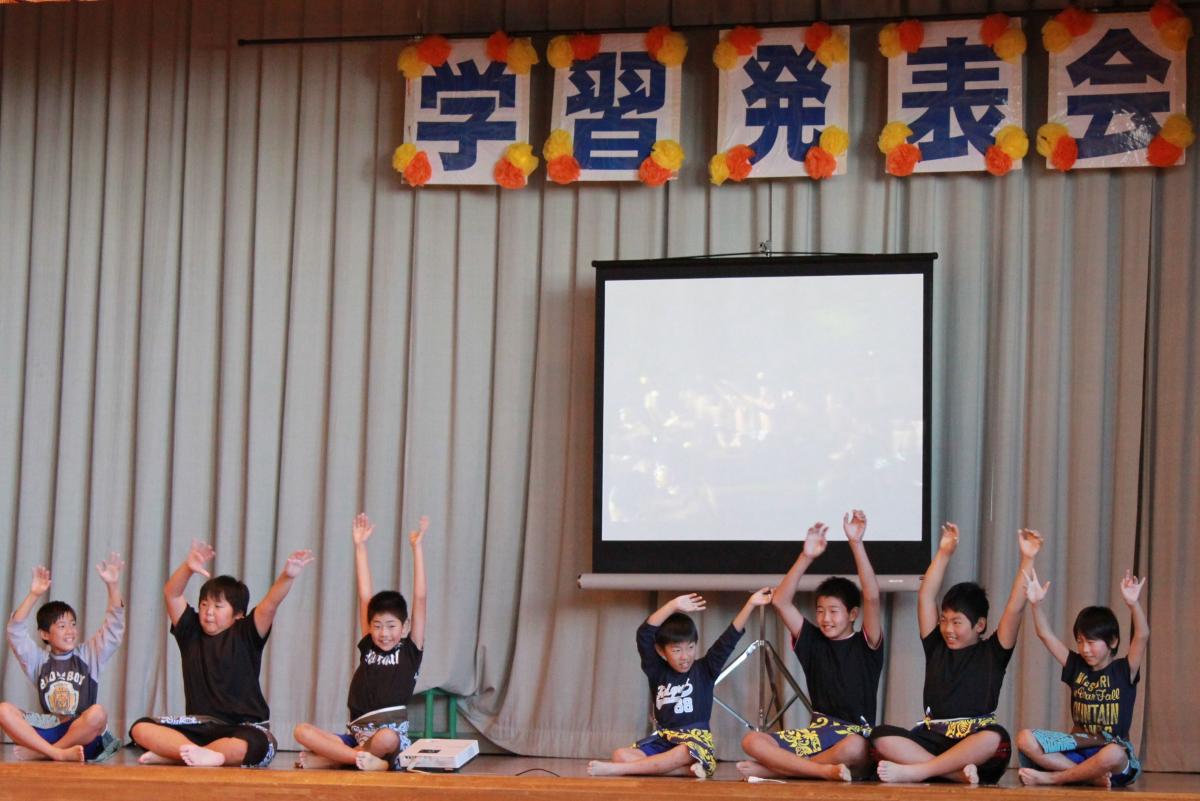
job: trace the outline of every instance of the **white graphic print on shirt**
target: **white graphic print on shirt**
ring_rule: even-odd
[[[693,712],[693,706],[691,696],[693,691],[693,687],[689,679],[680,685],[667,684],[658,686],[656,698],[656,709],[660,709],[664,706],[674,704],[674,714],[681,714]]]

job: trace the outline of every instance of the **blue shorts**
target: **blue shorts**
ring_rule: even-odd
[[[63,738],[72,724],[78,718],[72,718],[48,727],[39,727],[35,722],[46,722],[47,715],[26,715],[26,719],[42,739],[53,745]],[[112,736],[105,732],[84,746],[84,756],[87,761],[94,761],[102,757],[107,758],[116,748],[109,749],[109,743],[115,742]]]
[[[680,745],[685,745],[693,759],[702,766],[709,779],[715,774],[717,765],[715,754],[715,746],[711,731],[706,728],[694,728],[682,730],[663,729],[659,728],[647,737],[640,740],[632,746],[648,756],[666,752]]]
[[[781,748],[803,757],[811,757],[826,751],[849,736],[857,735],[868,739],[871,733],[871,728],[861,724],[851,724],[820,713],[814,713],[808,726],[800,729],[778,731],[770,734]]]
[[[1096,755],[1108,744],[1120,745],[1125,752],[1127,760],[1126,768],[1120,773],[1113,773],[1110,778],[1111,787],[1116,788],[1124,787],[1132,783],[1141,771],[1140,763],[1132,745],[1128,740],[1105,733],[1098,735],[1068,733],[1049,730],[1036,729],[1031,732],[1045,753],[1059,753],[1076,764],[1080,764]],[[1027,767],[1038,767],[1022,754],[1021,763]],[[1093,745],[1098,737],[1102,737],[1108,742]],[[1090,744],[1080,746],[1081,741]]]
[[[345,745],[351,748],[357,748],[367,741],[379,731],[383,729],[389,729],[397,733],[399,745],[391,760],[391,770],[404,770],[399,761],[400,754],[412,744],[408,735],[408,721],[402,722],[385,724],[368,727],[354,727],[348,733],[337,735]]]

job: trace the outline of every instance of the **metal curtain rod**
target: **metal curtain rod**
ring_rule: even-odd
[[[410,31],[378,34],[252,38],[238,38],[238,46],[259,46],[362,43],[414,39],[427,35],[429,31]],[[977,18],[990,12],[980,11],[971,13],[939,14],[913,14],[885,16],[822,19],[832,25],[852,24],[857,25],[882,24],[908,18],[932,21],[947,21]],[[642,33],[648,30],[646,26],[630,27],[608,27],[581,29],[544,28],[535,30],[505,31],[509,35],[515,37],[527,37],[578,33],[585,30],[589,33]],[[671,29],[682,32],[717,30],[747,23],[731,22],[718,24],[673,25]],[[1099,8],[1094,10],[1110,13],[1123,13],[1149,10],[1151,3],[1140,3]],[[754,27],[763,28],[789,27],[817,21],[813,19],[794,19],[764,23],[753,23]],[[1014,18],[1049,17],[1058,12],[1049,9],[1005,13]],[[449,39],[488,38],[495,30],[442,34]],[[1200,0],[1175,0],[1181,8],[1200,7]]]

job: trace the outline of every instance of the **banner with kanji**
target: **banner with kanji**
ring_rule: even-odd
[[[1057,17],[1044,34],[1049,55],[1048,122],[1039,133],[1039,145],[1050,167],[1057,169],[1182,165],[1191,129],[1185,116],[1186,76],[1186,38],[1173,38],[1169,21],[1156,23],[1153,12],[1094,14],[1074,9]],[[1174,136],[1175,127],[1187,128],[1187,137]]]
[[[428,38],[418,47],[407,48],[401,56],[405,76],[404,149],[428,163],[426,180],[409,183],[468,185],[497,185],[497,167],[512,144],[528,141],[530,100],[528,64],[519,75],[510,64],[490,58],[487,39],[440,39],[441,52],[433,52]]]
[[[1023,150],[1006,145],[1007,156],[1002,132],[1010,132],[1026,145],[1028,140],[1019,132],[1023,127],[1023,54],[1025,42],[1020,19],[997,18],[919,23],[913,20],[893,27],[908,38],[894,50],[888,61],[887,118],[892,130],[903,130],[915,163],[907,168],[916,173],[990,171],[998,175],[1020,167]],[[881,35],[881,50],[885,51],[886,37]],[[886,142],[879,146],[888,153]]]
[[[681,35],[662,28],[647,34],[598,34],[556,38],[548,49],[548,59],[555,69],[551,116],[551,147],[547,154],[549,179],[564,183],[571,181],[641,181],[653,184],[673,178],[683,158],[679,146],[681,95],[681,62],[686,52],[686,43]],[[555,170],[556,157],[571,165],[560,181]],[[653,150],[658,158],[651,160]]]
[[[846,173],[846,147],[835,147],[826,166],[809,157],[811,150],[824,144],[829,151],[830,136],[822,142],[823,131],[842,131],[841,144],[847,144],[849,125],[849,27],[818,24],[809,27],[760,29],[745,27],[723,31],[713,59],[719,70],[718,126],[716,147],[717,153],[736,153],[738,148],[749,148],[749,173],[739,177],[735,160],[730,159],[734,181],[742,177],[759,178],[806,176],[819,178]]]

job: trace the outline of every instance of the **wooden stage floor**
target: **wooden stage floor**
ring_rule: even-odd
[[[1098,801],[1115,793],[1136,795],[1139,801],[1200,801],[1200,774],[1143,774],[1133,787],[1111,792],[1094,788],[1021,788],[1015,770],[1010,770],[999,786],[970,789],[948,784],[884,785],[868,781],[849,784],[797,781],[781,784],[741,782],[732,762],[722,762],[715,779],[707,781],[679,778],[594,778],[586,775],[586,760],[489,756],[478,757],[456,774],[410,774],[366,773],[352,770],[306,771],[292,768],[296,753],[283,751],[267,770],[203,769],[136,765],[137,750],[127,750],[102,765],[57,765],[14,761],[10,745],[0,748],[0,799],[92,801],[250,801],[256,799],[311,801],[399,801],[406,798],[423,801],[475,801],[479,799],[518,799],[522,801],[713,801],[731,799],[806,799],[830,801],[955,801],[965,792],[985,796],[988,801],[1013,801],[1048,798],[1063,801]]]

